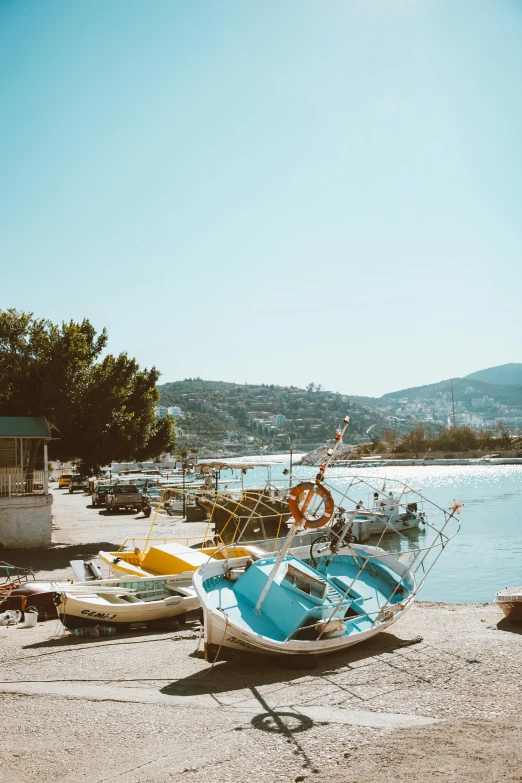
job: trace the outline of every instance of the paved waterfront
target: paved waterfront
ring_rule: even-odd
[[[452,606],[426,603],[417,605],[392,630],[346,652],[320,659],[309,669],[295,669],[282,662],[245,655],[209,667],[198,649],[199,624],[189,623],[177,633],[120,636],[107,639],[71,639],[56,620],[32,628],[0,628],[0,655],[2,703],[0,722],[0,780],[39,783],[51,781],[153,783],[180,781],[191,783],[273,783],[306,779],[318,781],[409,781],[444,780],[463,782],[474,778],[479,763],[482,782],[520,780],[521,751],[513,736],[520,722],[519,714],[522,636],[509,627],[492,605]],[[62,544],[43,557],[41,575],[57,577],[68,573],[64,559],[72,553],[95,554],[102,543],[119,544],[128,535],[144,536],[150,524],[125,514],[110,519],[89,508],[86,497],[55,492],[55,538]],[[155,534],[168,535],[198,527],[162,518]],[[38,565],[38,553],[27,553],[27,562]],[[423,641],[403,646],[420,635]]]

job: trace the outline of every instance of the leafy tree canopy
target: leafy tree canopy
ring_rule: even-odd
[[[0,312],[0,416],[45,416],[54,428],[56,439],[50,443],[50,459],[78,461],[81,471],[93,472],[112,461],[141,460],[152,458],[171,448],[174,442],[173,420],[169,417],[157,421],[154,415],[154,406],[158,398],[156,386],[160,373],[154,368],[142,370],[136,361],[125,353],[100,357],[107,343],[106,329],[98,334],[86,318],[80,323],[70,322],[57,325],[48,320],[34,318],[33,314],[10,309]]]

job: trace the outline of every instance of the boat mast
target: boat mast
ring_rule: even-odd
[[[299,527],[299,523],[295,520],[279,553],[272,569],[260,594],[255,607],[255,612],[259,615],[262,605],[283,561],[289,550],[293,539]],[[339,437],[336,436],[336,442],[334,448],[328,450],[328,454],[326,462],[320,466],[320,471],[316,478],[316,483],[320,483],[323,480],[325,471],[334,457],[344,434],[349,424],[349,415],[344,418],[344,425],[341,433]],[[302,508],[304,514],[314,495],[314,490],[310,490],[304,501]]]
[[[454,390],[453,383],[453,379],[451,379],[450,382],[451,386],[452,402],[453,422],[453,426],[456,427],[456,420],[455,407]]]

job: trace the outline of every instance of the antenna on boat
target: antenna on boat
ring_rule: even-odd
[[[291,528],[262,589],[255,607],[255,612],[259,615],[263,603],[283,561],[289,550],[295,534],[300,527],[316,529],[326,524],[330,521],[335,509],[334,501],[329,491],[322,483],[326,469],[333,459],[350,421],[349,416],[345,416],[343,430],[336,435],[336,442],[334,448],[328,450],[326,462],[320,466],[320,470],[316,477],[315,482],[309,481],[303,481],[296,485],[290,493],[288,503],[294,521]],[[306,513],[312,499],[319,498],[324,506],[324,513],[320,516],[314,516]]]
[[[349,424],[350,418],[349,416],[345,416],[342,430],[336,434],[335,439],[335,443],[334,448],[327,451],[327,459],[325,463],[320,466],[320,471],[316,478],[316,482],[318,483],[323,481],[325,472],[334,458],[339,446],[342,442],[343,437]]]

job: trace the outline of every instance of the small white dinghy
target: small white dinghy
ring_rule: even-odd
[[[56,589],[55,600],[59,617],[64,626],[71,629],[97,625],[114,627],[118,630],[126,631],[139,628],[151,628],[166,629],[189,612],[199,608],[199,600],[190,581],[172,575],[162,577],[130,578],[99,581],[81,584],[72,584]]]

